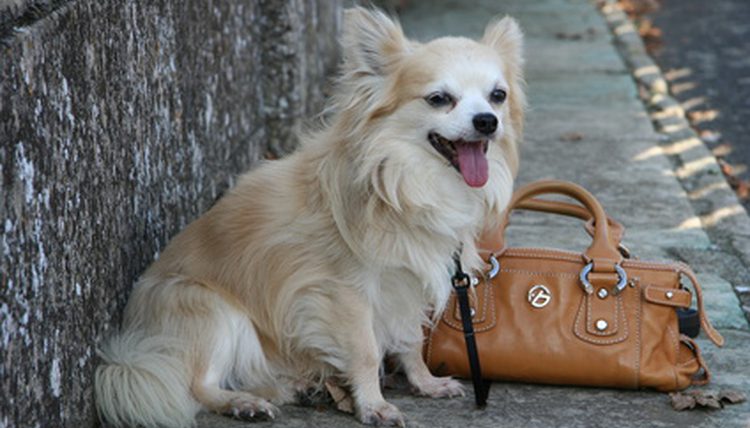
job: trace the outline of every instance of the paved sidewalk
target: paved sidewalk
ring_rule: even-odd
[[[407,34],[422,40],[445,34],[478,36],[492,15],[507,14],[517,17],[526,34],[527,72],[530,109],[519,183],[546,178],[566,179],[582,184],[600,198],[607,211],[627,227],[625,245],[644,259],[676,259],[688,262],[698,272],[706,292],[709,315],[728,341],[726,346],[719,350],[704,339],[699,341],[715,377],[710,389],[736,388],[750,395],[750,330],[732,286],[747,285],[750,278],[743,260],[748,256],[714,240],[722,234],[707,233],[688,196],[661,144],[663,137],[655,132],[630,72],[615,47],[606,21],[593,4],[586,0],[487,0],[467,1],[435,0],[409,3],[401,18]],[[471,396],[462,399],[437,400],[412,397],[402,390],[387,390],[386,397],[404,412],[409,427],[582,427],[611,425],[619,427],[691,427],[695,426],[750,427],[750,404],[746,403],[715,411],[677,412],[671,409],[666,393],[499,383],[493,385],[487,410],[474,410]],[[511,228],[511,243],[576,249],[584,249],[589,238],[570,220],[540,215],[522,215]],[[334,427],[357,426],[355,419],[332,410],[287,406],[273,427]],[[246,423],[206,414],[199,416],[199,426],[246,427]],[[729,211],[735,216],[746,216],[744,211]],[[255,426],[272,426],[264,422]]]

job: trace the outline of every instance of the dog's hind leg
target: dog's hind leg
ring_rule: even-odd
[[[202,379],[196,379],[192,387],[193,394],[199,402],[207,409],[216,413],[240,419],[253,421],[262,420],[273,419],[280,413],[278,408],[265,399],[256,396],[248,392],[228,390],[221,388],[218,382],[205,377]]]
[[[280,412],[269,400],[287,401],[285,389],[277,379],[265,356],[257,331],[242,305],[227,294],[207,283],[183,276],[175,275],[165,280],[148,277],[130,300],[128,317],[133,327],[175,337],[182,343],[185,351],[182,356],[189,371],[189,389],[196,401],[210,411],[243,419],[256,419],[273,418]]]
[[[264,354],[262,346],[254,325],[241,308],[227,302],[227,299],[212,290],[207,289],[205,298],[215,299],[211,313],[211,331],[206,331],[207,336],[198,353],[199,357],[196,361],[191,390],[197,401],[209,411],[245,420],[261,420],[274,419],[281,411],[269,401],[274,400],[281,402],[288,401],[286,389],[280,379],[275,379]]]
[[[270,402],[271,398],[279,399],[279,394],[271,388],[263,386],[267,383],[268,372],[260,344],[250,321],[244,317],[238,317],[230,311],[224,314],[229,322],[216,330],[216,338],[212,348],[205,354],[200,367],[195,370],[191,387],[191,391],[198,402],[209,411],[228,416],[250,421],[273,419],[281,412]],[[251,392],[257,389],[265,391],[268,396],[263,398]],[[224,385],[232,386],[233,390],[227,389]]]

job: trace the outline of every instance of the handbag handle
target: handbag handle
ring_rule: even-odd
[[[585,225],[585,229],[589,235],[593,237],[595,230],[594,226],[595,222],[590,213],[584,208],[579,205],[566,202],[533,198],[529,198],[518,202],[514,208],[516,209],[541,212],[557,214],[573,217],[586,221]],[[619,222],[607,215],[607,220],[609,227],[609,239],[611,244],[618,247],[619,250],[624,256],[627,251],[621,244],[624,234],[624,226]],[[505,222],[498,227],[504,231],[507,227],[507,222],[510,217],[504,217]]]
[[[612,233],[618,229],[623,230],[621,226],[614,226],[612,222],[619,224],[608,218],[602,206],[592,194],[580,186],[570,182],[555,180],[543,180],[534,182],[522,187],[515,192],[501,219],[499,226],[495,233],[487,234],[480,244],[480,248],[493,248],[501,250],[505,247],[504,242],[505,229],[509,222],[510,213],[515,209],[522,209],[529,208],[540,211],[557,213],[585,219],[593,219],[593,226],[592,243],[583,253],[584,260],[591,265],[585,267],[586,273],[582,272],[582,280],[591,272],[602,274],[616,273],[620,278],[620,284],[624,279],[623,272],[619,265],[622,260],[622,255],[618,248],[617,235]],[[553,201],[546,201],[532,198],[545,194],[558,194],[567,196],[580,202],[581,206]],[[613,226],[613,231],[609,230]]]

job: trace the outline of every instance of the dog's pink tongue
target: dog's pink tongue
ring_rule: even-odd
[[[455,146],[458,156],[459,169],[466,183],[472,187],[481,187],[488,181],[488,162],[483,149],[483,144],[480,142],[471,143],[463,142],[455,142]]]

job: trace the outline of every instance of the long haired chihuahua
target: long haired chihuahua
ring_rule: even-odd
[[[349,394],[357,419],[366,424],[403,426],[405,420],[398,409],[383,398],[378,370],[385,355],[396,359],[416,393],[431,397],[451,397],[464,393],[458,381],[431,376],[421,357],[423,330],[443,309],[451,291],[452,255],[462,246],[462,261],[467,270],[483,268],[474,240],[492,227],[509,200],[518,163],[518,147],[523,125],[522,35],[515,21],[508,17],[489,23],[481,40],[445,37],[424,44],[406,39],[399,25],[381,12],[358,8],[346,10],[341,41],[343,59],[325,126],[303,138],[299,150],[283,159],[265,163],[242,176],[235,187],[212,208],[175,237],[137,283],[127,305],[122,332],[102,347],[103,365],[97,368],[95,386],[99,415],[114,425],[190,427],[197,411],[203,409],[240,418],[275,418],[278,405],[292,401],[298,391],[334,382]]]

